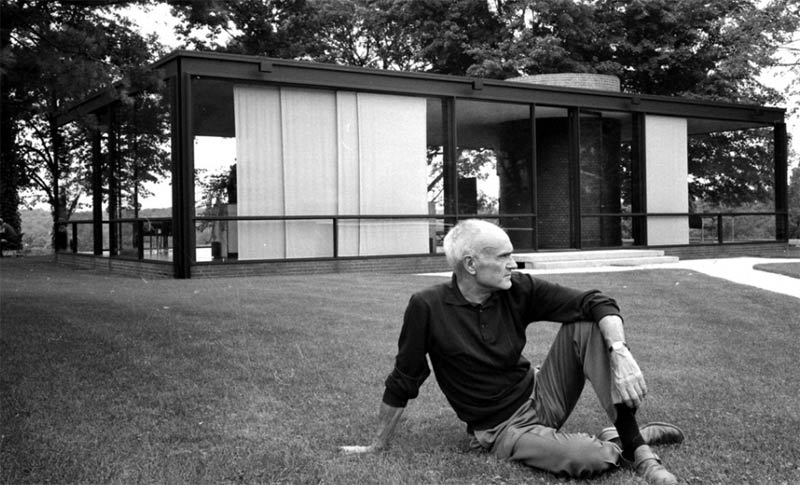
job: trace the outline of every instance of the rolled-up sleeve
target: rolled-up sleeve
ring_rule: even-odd
[[[429,332],[430,316],[429,306],[416,295],[411,298],[405,312],[403,324],[398,343],[398,351],[395,362],[395,367],[386,379],[383,400],[385,404],[395,407],[405,407],[408,401],[417,397],[421,386],[430,374],[427,358],[427,344]]]

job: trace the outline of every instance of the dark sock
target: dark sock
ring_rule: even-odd
[[[634,455],[634,450],[640,446],[646,444],[640,432],[635,416],[636,409],[630,408],[623,403],[615,405],[617,413],[617,419],[614,425],[619,435],[623,451],[622,456],[629,461],[633,461]]]

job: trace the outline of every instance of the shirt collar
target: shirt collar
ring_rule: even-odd
[[[450,282],[445,284],[448,290],[445,294],[443,299],[445,303],[457,306],[465,306],[474,307],[478,306],[485,308],[493,306],[497,300],[499,291],[494,291],[488,300],[481,305],[476,305],[468,301],[463,295],[458,287],[456,274],[453,272]]]

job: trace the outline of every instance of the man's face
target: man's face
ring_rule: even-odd
[[[511,288],[511,273],[518,267],[512,256],[513,247],[507,235],[501,231],[497,232],[484,235],[478,241],[478,251],[474,259],[475,279],[478,284],[486,289],[495,290],[501,289],[505,290]]]

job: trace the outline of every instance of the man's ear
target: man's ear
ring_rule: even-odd
[[[466,272],[471,275],[475,275],[477,271],[476,266],[476,260],[473,255],[469,255],[464,257],[463,261],[463,265]]]

